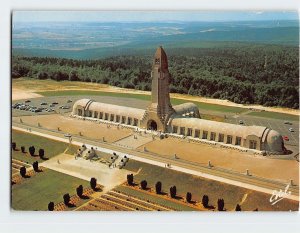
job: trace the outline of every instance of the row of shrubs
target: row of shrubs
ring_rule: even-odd
[[[73,207],[73,205],[69,202],[71,201],[71,197],[70,197],[69,193],[67,193],[63,195],[63,200],[64,204],[68,207]],[[76,193],[79,198],[82,199],[86,199],[87,197],[83,195],[83,187],[84,186],[80,185],[76,188]],[[93,189],[91,190],[97,191],[97,179],[93,177],[90,180],[90,187]],[[48,210],[50,211],[54,211],[54,206],[55,206],[54,202],[50,201],[48,205]]]
[[[25,166],[22,166],[19,171],[21,176],[24,178],[25,178],[29,177],[27,175],[26,176],[27,170]],[[36,161],[32,163],[33,170],[36,172],[40,172],[39,165],[38,161]]]
[[[203,195],[201,204],[206,208],[211,208],[211,206],[209,206],[209,199],[208,195]],[[217,203],[218,211],[223,211],[225,210],[224,207],[225,206],[224,199],[220,198],[222,199],[218,199]],[[177,189],[175,185],[170,187],[169,192],[171,198],[176,198],[177,193]],[[162,194],[162,184],[159,180],[155,185],[155,192],[158,194]],[[135,185],[134,180],[133,174],[128,174],[127,177],[127,181],[128,185],[133,186]],[[147,182],[146,180],[142,180],[140,183],[140,188],[143,190],[147,190]],[[187,192],[186,195],[186,202],[191,203],[192,201],[192,194],[189,192]],[[241,206],[238,204],[237,203],[235,210],[237,211],[241,211]]]
[[[45,156],[45,152],[44,149],[40,148],[38,152],[38,154],[41,159],[45,159],[44,156]],[[34,146],[30,146],[28,149],[30,155],[33,156],[35,155],[36,150]],[[13,151],[17,151],[17,147],[16,142],[12,142],[12,149]],[[22,153],[26,153],[25,148],[25,146],[21,146],[21,148],[20,148]]]

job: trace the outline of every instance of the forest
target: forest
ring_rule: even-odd
[[[165,49],[168,55],[169,69],[172,77],[170,83],[170,92],[221,99],[225,99],[242,104],[260,104],[266,106],[279,106],[297,109],[299,105],[299,60],[297,47],[277,45],[257,45],[253,44],[247,46],[216,48],[173,48]],[[12,64],[11,71],[12,78],[26,77],[40,79],[52,79],[58,81],[66,80],[103,83],[119,87],[151,91],[151,70],[154,51],[148,50],[143,52],[134,52],[117,56],[91,60],[82,60],[48,57],[34,57],[12,56]]]

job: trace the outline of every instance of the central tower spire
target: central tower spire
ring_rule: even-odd
[[[170,74],[168,68],[168,61],[167,56],[163,48],[160,46],[156,51],[154,58],[152,70],[151,74],[152,80],[152,89],[151,102],[150,109],[157,112],[157,113],[162,120],[170,113],[173,112],[173,109],[170,102],[169,89],[169,84]]]
[[[165,131],[166,127],[167,121],[170,115],[174,113],[174,109],[173,109],[170,101],[169,90],[169,86],[170,74],[168,68],[168,61],[167,56],[163,48],[161,46],[157,48],[154,58],[151,75],[152,81],[152,85],[151,102],[149,106],[146,111],[145,115],[142,122],[145,128],[158,130]]]

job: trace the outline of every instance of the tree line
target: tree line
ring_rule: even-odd
[[[280,106],[292,108],[299,108],[299,65],[298,48],[294,47],[266,45],[264,46],[251,45],[243,47],[235,48],[202,48],[168,49],[169,69],[172,76],[170,83],[170,92],[230,100],[237,103],[248,104],[259,104],[267,106]],[[95,82],[119,87],[143,90],[147,91],[151,90],[151,71],[153,54],[128,55],[111,57],[95,60],[80,60],[44,57],[28,57],[12,56],[12,78],[27,77],[39,79],[52,79],[58,81],[66,80],[73,81]]]

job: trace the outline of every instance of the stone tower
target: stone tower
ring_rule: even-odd
[[[169,90],[169,84],[170,74],[168,68],[168,63],[167,56],[165,52],[161,46],[156,50],[154,59],[153,64],[151,75],[152,81],[152,85],[151,102],[147,109],[141,123],[142,128],[157,130],[164,132],[166,131],[167,122],[168,122],[170,115],[174,113],[174,109],[173,109],[170,101]]]

